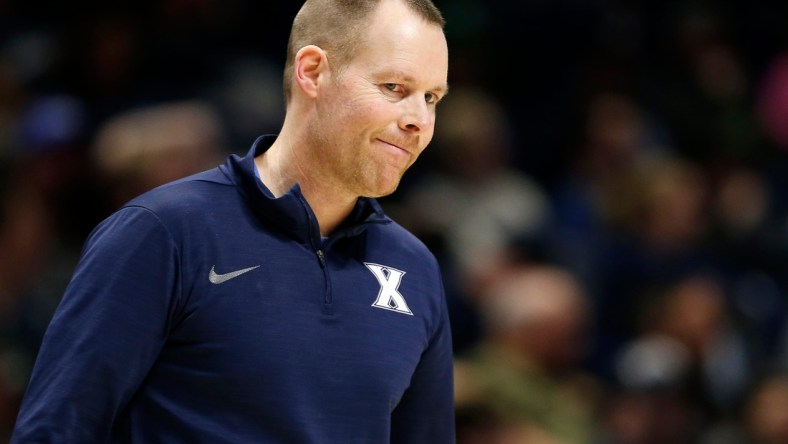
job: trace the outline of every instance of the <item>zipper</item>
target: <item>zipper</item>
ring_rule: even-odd
[[[309,234],[310,244],[317,258],[320,267],[324,276],[325,291],[323,299],[323,313],[333,315],[332,294],[331,283],[325,255],[324,247],[322,243],[316,244],[315,232],[319,231],[316,220],[307,203],[303,196],[299,196],[299,200],[307,215],[310,232]]]
[[[306,213],[309,224],[310,233],[309,234],[310,244],[316,256],[319,265],[324,275],[325,291],[322,309],[324,314],[329,315],[334,315],[332,288],[326,257],[326,250],[337,240],[341,237],[349,237],[358,234],[366,228],[366,226],[378,223],[388,223],[388,220],[382,219],[367,220],[352,227],[345,228],[332,234],[329,239],[324,242],[321,240],[315,240],[320,238],[317,221],[303,195],[299,195],[298,197]]]
[[[323,272],[325,285],[325,291],[323,305],[323,311],[327,314],[333,314],[332,299],[331,283],[324,250],[318,247],[315,251],[319,264]]]

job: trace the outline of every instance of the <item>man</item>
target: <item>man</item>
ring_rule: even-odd
[[[497,277],[484,287],[478,299],[484,330],[484,339],[473,348],[458,355],[455,361],[456,403],[460,418],[467,417],[467,412],[483,411],[493,424],[502,428],[501,432],[514,433],[521,436],[517,442],[590,443],[599,442],[594,418],[595,404],[593,394],[599,391],[598,381],[581,367],[585,343],[590,334],[590,311],[584,286],[574,275],[560,266],[535,262],[522,263],[513,261],[500,269]]]
[[[259,137],[246,157],[231,156],[223,166],[158,188],[131,201],[97,227],[87,240],[80,263],[46,334],[12,438],[13,443],[359,443],[454,443],[452,356],[450,328],[438,265],[424,245],[385,215],[373,198],[394,192],[402,175],[432,139],[436,104],[447,92],[448,53],[441,14],[429,0],[387,0],[371,1],[307,0],[294,20],[285,72],[286,117],[279,135]]]

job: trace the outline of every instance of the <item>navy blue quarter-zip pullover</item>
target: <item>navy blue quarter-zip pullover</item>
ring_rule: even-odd
[[[439,268],[435,258],[418,239],[387,217],[374,199],[361,198],[345,223],[327,239],[321,239],[315,217],[297,185],[281,198],[274,198],[255,174],[254,158],[272,144],[273,136],[260,137],[245,157],[232,155],[222,166],[157,188],[129,202],[97,226],[86,241],[79,264],[46,333],[12,437],[13,444],[44,443],[176,443],[337,444],[370,443],[442,444],[454,442],[452,355],[450,327]]]

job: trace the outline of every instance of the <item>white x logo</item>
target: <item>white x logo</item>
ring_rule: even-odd
[[[376,300],[371,306],[406,314],[413,315],[401,293],[398,290],[401,280],[406,272],[377,264],[365,263],[366,267],[370,270],[377,279],[381,287]]]

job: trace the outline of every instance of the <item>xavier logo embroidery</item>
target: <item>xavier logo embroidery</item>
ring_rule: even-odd
[[[376,300],[371,306],[410,315],[413,315],[401,293],[399,293],[398,288],[405,273],[406,272],[377,264],[365,263],[366,267],[370,270],[377,279],[381,287]]]

